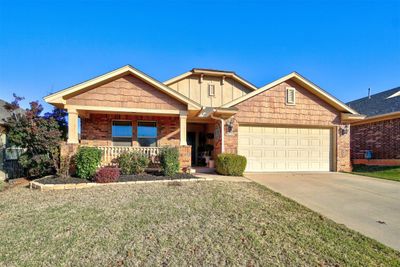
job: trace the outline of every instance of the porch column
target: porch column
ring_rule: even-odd
[[[68,138],[67,143],[72,144],[76,144],[79,142],[78,137],[78,115],[77,110],[73,109],[69,109],[67,110],[68,114]]]
[[[187,112],[185,111],[181,111],[180,114],[180,145],[182,146],[187,145]]]

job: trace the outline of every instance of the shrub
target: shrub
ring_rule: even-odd
[[[174,147],[165,147],[161,149],[160,161],[162,170],[164,175],[167,176],[174,176],[179,170],[180,165],[179,162],[179,152],[178,148]]]
[[[36,101],[30,103],[30,108],[26,110],[19,109],[19,101],[23,99],[14,94],[15,100],[10,104],[5,105],[5,107],[11,115],[6,119],[7,137],[10,147],[17,147],[22,149],[23,153],[18,160],[20,165],[23,167],[29,177],[38,177],[54,173],[58,165],[59,151],[59,144],[62,139],[62,135],[60,129],[57,119],[61,118],[62,114],[56,118],[50,114],[46,117],[40,116],[44,108]]]
[[[119,167],[121,170],[122,174],[126,175],[137,174],[143,173],[149,164],[150,160],[146,155],[137,151],[132,151],[130,152],[124,153],[119,156],[117,160],[118,162]]]
[[[216,163],[216,169],[217,173],[224,175],[233,176],[242,176],[245,169],[246,168],[247,160],[244,156],[234,154],[222,153],[217,156]]]
[[[97,169],[101,162],[101,150],[97,148],[93,147],[80,147],[75,157],[76,171],[77,176],[81,178],[88,179],[92,178],[95,174]]]
[[[103,183],[116,182],[118,179],[120,175],[120,171],[119,168],[113,167],[101,167],[97,172],[95,176],[95,182],[99,183]]]

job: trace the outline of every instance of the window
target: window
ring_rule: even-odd
[[[157,146],[157,129],[156,122],[138,122],[137,133],[138,138],[138,142],[140,146],[147,147],[153,147]]]
[[[209,96],[214,96],[215,94],[215,85],[209,84],[208,86]]]
[[[286,88],[286,104],[291,105],[295,105],[295,88]]]
[[[131,146],[132,144],[132,128],[131,121],[113,121],[112,126],[112,135],[113,145],[116,146]]]

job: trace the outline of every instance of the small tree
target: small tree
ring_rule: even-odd
[[[57,121],[53,118],[47,118],[40,116],[40,115],[44,108],[36,101],[30,102],[30,108],[23,113],[19,113],[13,112],[11,116],[6,120],[8,141],[14,146],[25,149],[23,153],[19,158],[19,162],[27,171],[28,176],[31,177],[41,176],[55,172],[58,168],[59,160],[59,146],[61,139],[60,127]],[[19,101],[24,99],[13,94],[15,99],[7,108],[12,111],[16,110],[19,106]]]

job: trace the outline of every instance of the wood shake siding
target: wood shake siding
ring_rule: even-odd
[[[67,99],[67,104],[71,105],[97,106],[108,107],[135,108],[174,110],[185,110],[187,109],[186,105],[176,100],[150,85],[132,75],[127,75],[107,83]]]
[[[239,123],[252,123],[275,124],[298,125],[323,126],[331,126],[340,124],[340,112],[307,90],[296,83],[291,81],[287,81],[276,86],[247,100],[234,106],[239,109],[236,119]],[[294,87],[296,90],[296,105],[286,105],[286,87]]]
[[[234,106],[239,110],[237,114],[229,120],[233,121],[233,132],[227,133],[227,126],[228,120],[226,120],[225,129],[225,150],[229,153],[237,153],[238,139],[238,128],[240,124],[256,124],[276,126],[311,127],[328,127],[332,129],[335,142],[332,148],[335,152],[335,157],[332,162],[334,170],[341,171],[351,171],[350,150],[350,133],[343,135],[340,134],[340,127],[344,126],[341,121],[340,117],[341,113],[327,103],[293,81],[287,81]],[[296,90],[296,105],[286,105],[286,87],[294,87]]]

